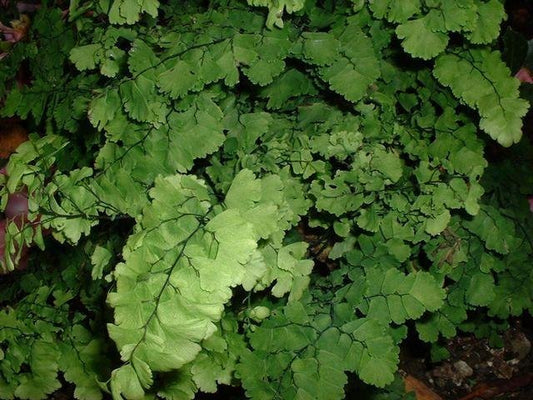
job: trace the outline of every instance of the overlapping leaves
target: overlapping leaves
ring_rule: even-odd
[[[57,372],[77,386],[75,395],[82,399],[99,398],[101,387],[117,398],[135,399],[155,395],[169,399],[192,399],[197,391],[215,392],[219,384],[241,383],[251,398],[343,398],[347,372],[354,372],[363,382],[380,387],[392,383],[398,362],[398,346],[407,333],[407,321],[413,321],[422,340],[434,342],[468,328],[467,312],[481,308],[502,319],[531,309],[529,223],[524,191],[512,207],[500,210],[505,195],[494,188],[498,172],[481,182],[487,163],[477,125],[504,146],[517,142],[526,105],[518,96],[517,84],[492,48],[504,13],[499,0],[429,1],[372,0],[344,3],[250,0],[249,4],[104,0],[78,8],[73,1],[67,19],[45,7],[37,15],[32,37],[40,37],[53,27],[58,39],[24,44],[25,55],[13,53],[13,62],[25,59],[34,77],[31,86],[11,89],[2,114],[32,118],[44,137],[34,137],[11,159],[1,192],[4,207],[8,194],[26,185],[30,199],[30,229],[25,237],[13,223],[8,233],[9,251],[16,254],[22,243],[46,245],[38,229],[51,228],[55,239],[76,247],[62,247],[60,253],[71,260],[68,268],[55,269],[50,276],[73,287],[80,269],[100,285],[98,291],[41,288],[29,277],[21,285],[41,307],[51,301],[62,310],[56,316],[31,308],[32,314],[48,317],[33,326],[21,305],[0,314],[9,329],[0,332],[4,360],[0,374],[0,393],[7,397],[41,398],[58,386]],[[107,301],[115,313],[107,328],[114,343],[96,336],[105,290],[110,291]],[[122,358],[105,377],[98,373],[102,349],[116,344]],[[80,301],[89,311],[83,316],[70,305]],[[9,292],[0,300],[20,302],[20,295]],[[464,110],[464,104],[478,112],[482,121]],[[14,333],[26,335],[18,343]]]
[[[519,142],[521,135],[522,118],[526,113],[529,106],[525,100],[518,98],[518,91],[519,81],[509,76],[510,71],[501,60],[499,53],[486,50],[473,49],[466,51],[443,55],[438,58],[435,65],[434,74],[443,85],[449,86],[455,95],[471,107],[477,109],[481,115],[480,127],[501,144],[507,146]]]
[[[247,266],[261,238],[266,239],[283,227],[283,215],[279,209],[283,202],[281,182],[273,179],[256,180],[249,171],[242,171],[235,179],[226,196],[223,207],[216,204],[204,183],[191,176],[177,175],[157,179],[154,187],[150,192],[151,202],[143,211],[135,232],[130,238],[124,252],[125,262],[116,267],[115,276],[117,283],[117,290],[110,294],[108,300],[115,310],[115,323],[109,326],[110,335],[117,344],[126,364],[113,372],[111,384],[113,393],[117,396],[150,387],[153,382],[152,371],[167,371],[177,369],[194,360],[201,349],[200,342],[210,337],[217,329],[215,324],[222,316],[224,306],[232,296],[232,288],[243,283]]]

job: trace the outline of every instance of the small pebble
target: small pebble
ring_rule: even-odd
[[[511,346],[511,349],[516,356],[517,359],[520,360],[524,359],[530,353],[531,349],[531,343],[525,335],[521,331],[517,335],[512,338],[510,342]]]
[[[463,378],[469,377],[473,375],[473,370],[465,361],[461,360],[457,361],[453,365],[459,376]]]

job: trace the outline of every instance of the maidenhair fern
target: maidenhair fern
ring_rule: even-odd
[[[484,150],[495,140],[505,147],[521,141],[521,120],[528,108],[496,45],[505,12],[500,0],[424,1],[377,0],[344,2],[250,1],[176,2],[105,0],[84,5],[47,2],[33,15],[28,40],[16,44],[2,62],[0,96],[5,97],[1,115],[21,118],[36,131],[9,159],[6,176],[0,175],[3,208],[10,192],[27,190],[30,210],[25,224],[8,224],[4,271],[15,270],[22,246],[39,245],[28,270],[11,272],[0,283],[0,398],[42,399],[70,381],[77,399],[101,399],[106,392],[115,399],[192,399],[197,392],[216,392],[220,384],[241,386],[250,399],[342,399],[350,377],[376,388],[372,398],[402,398],[396,377],[400,345],[409,332],[430,343],[455,336],[458,330],[473,330],[470,315],[487,324],[532,310],[531,220],[523,187],[524,165],[489,166]],[[22,64],[32,83],[18,86],[9,82]]]

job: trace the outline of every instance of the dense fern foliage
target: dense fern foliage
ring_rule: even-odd
[[[100,399],[106,392],[116,399],[192,399],[198,391],[215,393],[220,384],[242,386],[250,399],[342,399],[349,376],[376,388],[368,398],[403,398],[394,385],[400,345],[409,333],[432,345],[435,357],[446,356],[438,343],[462,330],[496,338],[508,319],[533,309],[532,226],[527,197],[531,182],[527,143],[520,143],[506,162],[489,167],[484,148],[518,143],[528,103],[518,97],[519,84],[501,59],[497,41],[505,12],[500,0],[391,0],[317,1],[229,0],[211,1],[103,0],[84,3],[72,0],[67,10],[49,0],[33,15],[27,40],[15,44],[0,64],[0,97],[5,97],[2,116],[22,118],[35,131],[9,160],[6,176],[0,175],[3,208],[10,193],[26,188],[29,198],[28,222],[7,227],[4,271],[14,271],[24,245],[38,245],[28,270],[11,272],[0,280],[0,398],[43,399],[66,382],[74,383],[76,399]],[[23,69],[30,83],[17,85],[14,78]]]

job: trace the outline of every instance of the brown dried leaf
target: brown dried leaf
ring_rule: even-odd
[[[406,392],[415,392],[417,400],[444,400],[439,395],[434,392],[426,385],[422,382],[411,375],[407,375],[404,379],[405,387]]]
[[[20,125],[16,123],[11,122],[7,122],[0,120],[0,158],[8,158],[12,153],[16,151],[17,147],[22,143],[28,140],[28,135],[26,130]]]

